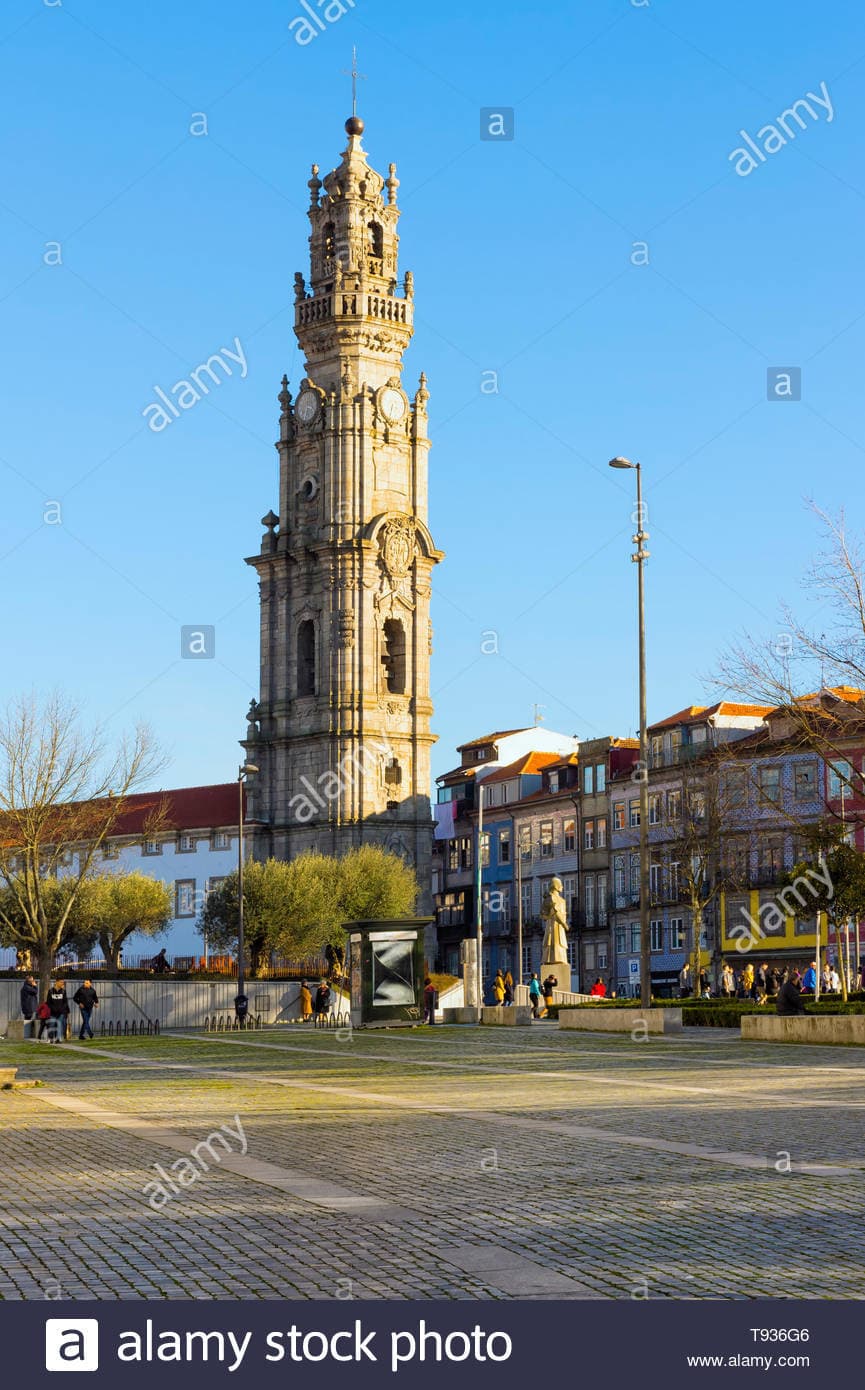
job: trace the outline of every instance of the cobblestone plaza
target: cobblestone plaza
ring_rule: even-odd
[[[567,1035],[545,1024],[518,1030],[442,1028],[348,1034],[296,1028],[247,1034],[99,1040],[81,1045],[6,1044],[2,1056],[41,1087],[1,1092],[0,1292],[5,1299],[205,1299],[800,1298],[852,1299],[865,1297],[865,1270],[856,1255],[863,1216],[863,1055],[860,1049],[747,1044],[726,1032],[702,1029],[655,1040]],[[205,1149],[202,1170],[184,1187],[175,1165],[225,1125],[245,1138]],[[162,1173],[170,1185],[160,1211],[147,1201]]]

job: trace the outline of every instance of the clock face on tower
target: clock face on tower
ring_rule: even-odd
[[[320,408],[320,398],[315,390],[305,389],[299,395],[295,409],[297,417],[303,425],[309,425],[316,419]]]
[[[385,420],[393,425],[403,418],[406,408],[405,399],[401,392],[391,387],[386,387],[379,396],[379,408]]]

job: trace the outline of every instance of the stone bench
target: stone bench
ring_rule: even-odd
[[[480,1022],[485,1025],[502,1026],[529,1026],[532,1021],[532,1007],[519,1005],[501,1006],[484,1006],[481,1012]],[[442,1010],[442,1023],[447,1024],[478,1024],[478,1009],[472,1005],[466,1007],[447,1008]]]
[[[5,1036],[7,1041],[23,1041],[35,1038],[35,1025],[32,1020],[28,1021],[21,1018],[8,1020]]]
[[[856,1044],[865,1045],[865,1014],[853,1015],[807,1015],[785,1016],[774,1014],[742,1015],[741,1024],[741,1036],[743,1040],[775,1042],[789,1042],[819,1044]]]
[[[646,1010],[635,1008],[612,1008],[600,1005],[596,1007],[578,1008],[560,1008],[558,1017],[560,1029],[567,1029],[600,1032],[612,1032],[631,1033],[639,1024],[641,1032],[658,1035],[682,1032],[682,1008],[662,1008]]]
[[[12,1085],[15,1081],[18,1069],[17,1067],[0,1067],[0,1088],[4,1088]]]
[[[483,1006],[481,1021],[483,1025],[506,1026],[530,1026],[532,1021],[532,1010],[530,1006],[512,1005]]]

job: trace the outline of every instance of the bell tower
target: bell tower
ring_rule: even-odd
[[[369,165],[362,144],[363,122],[356,114],[345,123],[348,141],[339,165],[322,179],[315,164],[309,181],[310,275],[295,274],[295,332],[306,362],[295,400],[284,377],[279,398],[279,505],[265,516],[261,552],[247,561],[258,572],[260,592],[260,697],[250,705],[244,750],[258,770],[248,781],[249,816],[256,821],[255,857],[291,858],[309,848],[336,855],[362,843],[380,843],[414,864],[424,896],[429,892],[432,825],[430,805],[430,596],[432,567],[442,558],[427,529],[428,394],[423,374],[413,396],[402,387],[402,357],[413,335],[413,277],[398,274],[398,180],[392,163],[386,180]]]

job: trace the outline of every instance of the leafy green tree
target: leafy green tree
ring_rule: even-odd
[[[167,884],[148,875],[135,871],[127,874],[113,873],[94,876],[83,884],[70,916],[73,944],[85,950],[92,950],[94,944],[98,943],[108,966],[115,971],[120,969],[120,956],[124,943],[135,932],[151,937],[164,932],[170,924],[173,915],[171,891]]]
[[[343,944],[343,923],[350,920],[407,916],[412,911],[419,891],[415,873],[397,856],[376,846],[363,846],[339,859],[310,851],[290,861],[250,861],[244,868],[244,937],[253,976],[260,973],[274,949],[289,957],[310,954],[329,944]],[[209,894],[197,924],[211,949],[236,952],[238,935],[237,874],[233,872]]]

